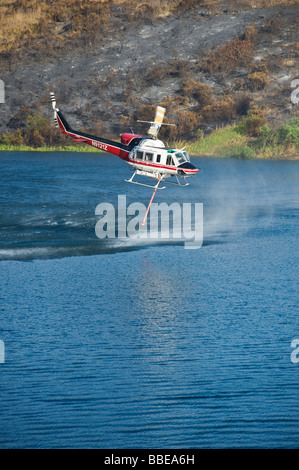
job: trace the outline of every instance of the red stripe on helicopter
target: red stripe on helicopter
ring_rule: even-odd
[[[58,114],[57,115],[58,123],[62,131],[67,135],[73,138],[77,142],[85,143],[99,149],[118,156],[124,160],[129,162],[129,151],[122,149],[116,146],[114,146],[105,142],[101,142],[100,140],[96,140],[96,138],[91,138],[83,136],[74,132],[68,131],[66,129]]]
[[[160,169],[166,169],[175,171],[176,170],[180,168],[178,167],[172,166],[168,165],[168,166],[152,163],[144,162],[138,162],[134,160],[130,159],[129,160],[129,161],[135,163],[136,165],[140,165],[142,166]],[[197,168],[192,169],[188,169],[182,168],[182,169],[185,173],[189,173],[191,174],[199,172]]]

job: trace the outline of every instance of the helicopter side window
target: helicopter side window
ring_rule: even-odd
[[[136,158],[140,160],[143,160],[143,152],[139,151],[137,151],[136,154]]]
[[[156,157],[156,162],[159,163],[160,163],[161,159],[161,155],[159,153]]]
[[[166,164],[169,165],[173,165],[173,160],[171,156],[169,156],[171,155],[167,156]]]
[[[145,160],[148,161],[152,161],[153,159],[153,154],[151,153],[146,153],[145,156]]]

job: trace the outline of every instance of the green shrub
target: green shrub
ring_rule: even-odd
[[[299,118],[294,118],[290,120],[288,124],[285,124],[277,128],[275,135],[277,139],[278,144],[282,144],[286,146],[290,146],[294,145],[295,147],[299,148]]]
[[[243,145],[245,146],[241,147],[238,157],[242,159],[247,159],[254,158],[255,156],[255,152],[252,148],[247,145]]]
[[[258,153],[262,154],[277,155],[284,154],[285,151],[290,151],[294,153],[299,150],[299,118],[292,118],[289,122],[271,130],[267,125],[261,126],[258,138],[252,144]]]
[[[23,137],[20,130],[19,129],[14,132],[10,132],[8,131],[4,133],[0,136],[0,143],[1,145],[10,146],[18,146],[23,145]]]
[[[255,105],[253,105],[252,109],[249,110],[246,117],[244,117],[242,121],[236,126],[236,131],[242,135],[250,137],[255,137],[259,136],[261,128],[265,125],[265,118],[263,113],[261,109],[260,109]]]

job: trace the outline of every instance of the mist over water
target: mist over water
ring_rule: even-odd
[[[183,242],[132,238],[97,239],[94,228],[100,217],[95,215],[95,207],[102,202],[110,202],[117,208],[119,195],[126,195],[127,205],[139,201],[147,206],[153,190],[124,183],[131,174],[128,166],[116,157],[95,154],[6,152],[0,154],[1,184],[0,288],[1,295],[0,338],[5,346],[5,362],[1,365],[0,448],[7,448],[241,448],[297,448],[299,440],[298,365],[291,362],[291,340],[299,338],[298,309],[298,162],[248,161],[194,158],[193,162],[201,169],[186,188],[171,186],[156,193],[155,202],[203,203],[203,246],[196,250],[186,250]]]
[[[137,237],[124,239],[98,239],[95,235],[95,227],[99,217],[95,215],[95,207],[102,202],[108,202],[114,205],[117,216],[118,194],[125,195],[128,206],[133,202],[141,202],[147,207],[151,194],[151,189],[125,184],[124,180],[131,172],[127,165],[115,157],[102,155],[51,153],[14,153],[7,152],[2,154],[1,163],[2,170],[0,259],[33,260],[33,259],[100,254],[137,249],[158,243],[164,245],[167,241],[160,232],[160,241]],[[154,203],[204,203],[204,245],[212,242],[223,243],[229,233],[236,236],[251,228],[251,220],[263,219],[269,225],[278,211],[296,209],[297,181],[297,162],[276,162],[194,159],[195,164],[201,167],[198,175],[189,179],[191,184],[186,189],[170,185],[155,196]],[[168,244],[177,243],[169,238]]]

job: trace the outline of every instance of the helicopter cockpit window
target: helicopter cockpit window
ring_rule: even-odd
[[[187,161],[191,161],[190,160],[188,153],[185,151],[181,151],[183,152],[178,152],[175,154],[179,165],[180,164],[181,164]]]
[[[136,154],[136,158],[142,160],[143,158],[143,152],[139,151],[137,151]]]
[[[187,161],[190,161],[190,158],[188,152],[184,151],[183,153]]]
[[[173,165],[173,160],[171,156],[169,154],[167,157],[166,164],[169,165]]]

